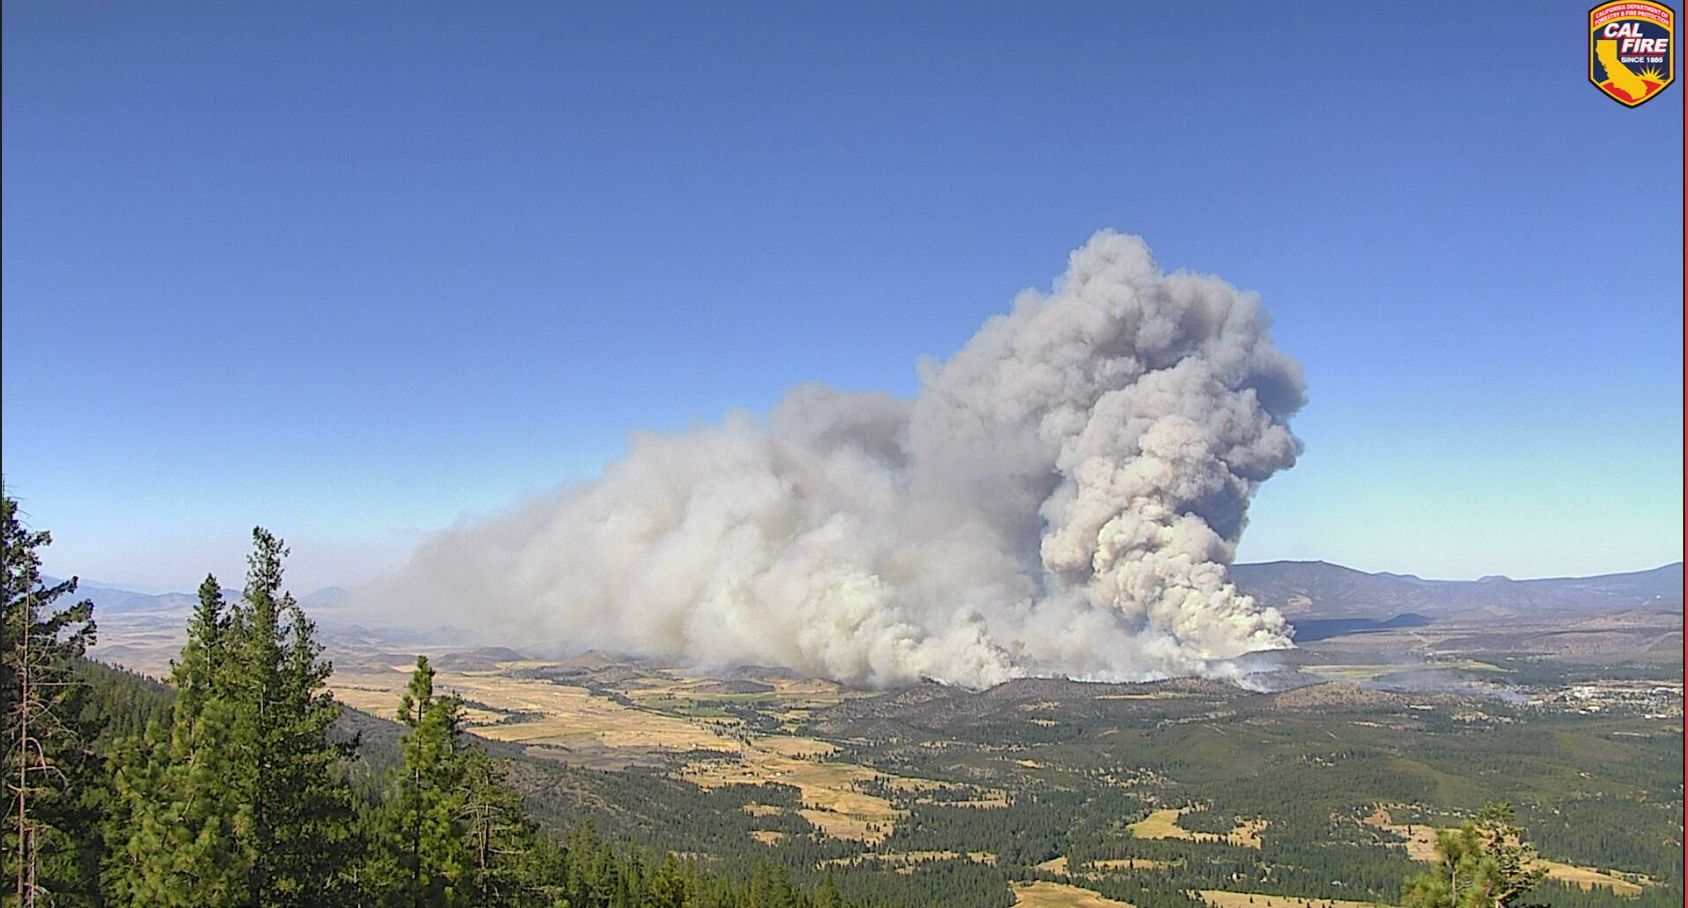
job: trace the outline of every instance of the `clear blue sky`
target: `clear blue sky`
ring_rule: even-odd
[[[1280,345],[1305,364],[1311,402],[1295,423],[1307,455],[1259,494],[1242,558],[1317,558],[1431,576],[1563,574],[1644,568],[1682,553],[1682,85],[1632,111],[1585,84],[1586,3],[1292,4],[1037,3],[865,4],[97,4],[10,0],[4,6],[3,451],[5,481],[37,525],[55,532],[49,569],[144,587],[185,586],[209,568],[236,575],[250,526],[263,522],[294,542],[297,586],[358,579],[420,532],[595,472],[624,447],[627,432],[713,421],[728,407],[763,409],[796,382],[913,393],[917,356],[949,354],[1023,286],[1046,286],[1070,249],[1104,225],[1147,237],[1164,265],[1212,272],[1265,295]]]

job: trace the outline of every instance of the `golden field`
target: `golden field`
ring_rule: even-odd
[[[1106,898],[1093,891],[1070,885],[1043,881],[1033,882],[1011,882],[1010,886],[1017,908],[1090,908],[1134,908],[1131,903]]]
[[[1642,883],[1594,868],[1543,859],[1536,863],[1547,870],[1547,879],[1560,881],[1587,890],[1603,888],[1621,896],[1639,895],[1644,889]],[[1438,827],[1424,824],[1395,824],[1388,805],[1380,805],[1361,822],[1385,830],[1403,838],[1403,844],[1408,857],[1415,861],[1428,862],[1437,860],[1436,847]]]
[[[1268,821],[1261,819],[1247,820],[1237,825],[1228,833],[1222,835],[1209,833],[1192,832],[1178,825],[1176,819],[1191,811],[1187,808],[1153,810],[1145,819],[1128,827],[1135,837],[1149,839],[1180,839],[1201,842],[1222,842],[1257,849],[1261,848],[1260,834],[1269,826]]]

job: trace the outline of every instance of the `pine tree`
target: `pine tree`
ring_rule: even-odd
[[[378,891],[381,902],[398,906],[472,905],[483,906],[530,904],[541,886],[536,879],[545,872],[532,862],[537,837],[520,798],[505,783],[501,764],[465,741],[462,732],[463,705],[458,696],[434,692],[435,673],[425,657],[419,657],[396,716],[408,728],[401,741],[401,764],[394,772],[392,792],[384,808],[382,841],[391,858],[376,856],[366,864],[369,891]]]
[[[649,881],[647,897],[645,903],[649,908],[685,908],[686,886],[677,861],[671,853],[653,873]]]
[[[225,664],[230,619],[220,584],[214,576],[208,574],[198,589],[198,601],[187,630],[187,639],[178,661],[172,662],[172,682],[178,693],[178,703],[192,715],[199,715],[205,701],[213,696]]]
[[[401,880],[394,903],[411,906],[463,904],[464,882],[470,858],[462,820],[465,783],[464,764],[458,741],[461,722],[461,704],[454,696],[435,696],[433,685],[434,673],[425,656],[419,656],[410,682],[402,698],[397,718],[409,729],[401,742],[402,760],[391,805],[389,841],[396,842]]]
[[[1543,879],[1546,870],[1539,865],[1534,846],[1524,840],[1524,830],[1516,824],[1513,809],[1509,804],[1493,803],[1486,806],[1474,820],[1466,822],[1458,830],[1442,830],[1438,834],[1436,863],[1427,871],[1406,881],[1403,903],[1407,908],[1512,908]]]
[[[113,816],[114,853],[105,874],[112,902],[122,905],[289,906],[330,903],[343,887],[352,834],[350,794],[336,767],[342,752],[327,737],[339,709],[323,686],[332,668],[322,660],[313,625],[281,587],[286,550],[279,539],[261,528],[254,530],[254,547],[242,602],[226,609],[217,580],[206,578],[180,660],[173,665],[172,680],[178,691],[169,731],[153,730],[144,741],[124,743],[113,758],[114,780],[123,805]]]
[[[814,902],[815,908],[842,908],[843,900],[832,874],[828,873],[824,877],[821,883],[817,888],[814,895]]]
[[[90,850],[97,839],[91,833],[96,818],[89,793],[95,768],[90,747],[92,732],[79,721],[81,684],[73,674],[73,663],[95,639],[91,602],[86,599],[62,609],[52,603],[76,590],[76,578],[47,587],[42,580],[39,549],[51,543],[50,533],[25,529],[15,499],[2,494],[3,509],[4,585],[0,626],[5,638],[0,653],[0,702],[5,703],[3,769],[7,792],[3,841],[12,899],[20,906],[92,900],[95,896]]]
[[[249,879],[248,904],[255,906],[318,905],[339,888],[350,842],[351,816],[349,788],[335,773],[341,753],[327,738],[340,709],[324,686],[333,666],[321,657],[313,623],[300,610],[291,594],[282,591],[283,561],[288,551],[279,539],[261,527],[253,531],[254,544],[242,606],[234,611],[230,685],[234,703],[233,742],[237,755],[235,780],[250,810],[236,820],[235,837],[244,840]]]
[[[522,798],[506,784],[503,765],[475,746],[464,753],[464,794],[461,811],[470,853],[468,888],[476,906],[526,905],[525,894],[532,886],[536,868],[528,858],[534,853],[537,835],[533,824],[527,817]]]
[[[752,878],[749,901],[750,908],[796,908],[798,901],[798,894],[792,886],[785,868],[779,865],[765,863],[758,866]]]
[[[114,783],[122,806],[114,815],[114,856],[105,878],[112,898],[117,904],[175,906],[236,906],[248,903],[247,877],[233,831],[245,808],[241,790],[232,783],[238,768],[238,752],[233,744],[234,702],[230,696],[230,619],[218,580],[209,574],[199,589],[199,599],[180,658],[172,664],[171,683],[177,690],[170,729],[151,729],[143,741],[123,742],[113,759]]]

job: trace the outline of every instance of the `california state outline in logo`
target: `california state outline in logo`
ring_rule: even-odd
[[[1675,14],[1671,8],[1648,0],[1615,0],[1595,7],[1589,13],[1589,80],[1608,97],[1632,108],[1651,100],[1675,80]]]

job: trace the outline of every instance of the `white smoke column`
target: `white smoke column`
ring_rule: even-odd
[[[478,627],[530,648],[605,647],[714,664],[776,664],[849,682],[888,685],[928,677],[979,687],[1027,673],[1130,680],[1183,674],[1230,675],[1237,655],[1291,645],[1282,616],[1237,593],[1226,572],[1257,484],[1293,464],[1301,448],[1285,423],[1304,401],[1299,367],[1272,346],[1258,299],[1210,276],[1160,272],[1142,240],[1104,230],[1075,252],[1049,295],[1025,291],[1008,315],[993,318],[947,363],[922,363],[922,388],[914,402],[806,385],[788,394],[765,421],[735,411],[721,425],[681,435],[635,437],[630,453],[592,483],[561,491],[509,514],[459,525],[430,539],[384,593],[407,610]]]

